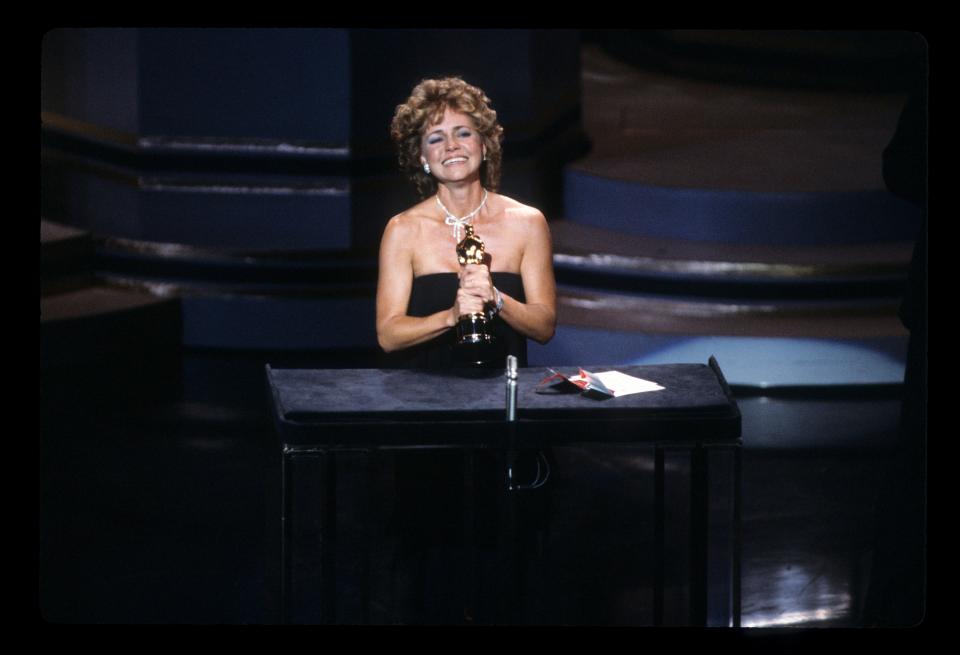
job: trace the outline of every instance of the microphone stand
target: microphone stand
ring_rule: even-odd
[[[516,455],[516,431],[517,389],[517,358],[511,354],[507,359],[507,366],[505,375],[506,393],[506,419],[508,424],[507,463],[507,490],[512,491],[517,490],[513,478],[513,471]]]
[[[506,409],[506,488],[505,492],[506,514],[505,546],[507,554],[506,570],[510,593],[505,594],[506,623],[516,623],[518,619],[522,589],[522,574],[519,565],[521,558],[518,524],[517,494],[518,486],[515,481],[514,476],[517,454],[517,358],[511,355],[507,357],[505,377],[506,395],[505,399]]]

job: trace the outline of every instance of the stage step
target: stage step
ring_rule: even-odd
[[[720,360],[731,384],[744,388],[867,387],[901,384],[909,335],[899,319],[900,295],[894,292],[904,283],[910,244],[876,244],[861,246],[797,247],[722,246],[617,235],[613,241],[608,231],[561,223],[555,229],[558,288],[558,325],[555,337],[545,346],[531,345],[530,365],[550,364],[581,365],[590,362],[607,362],[612,365],[662,363],[666,361],[703,362],[713,355]]]
[[[281,351],[326,351],[376,348],[374,305],[376,266],[374,259],[345,252],[297,251],[247,251],[207,248],[113,238],[104,240],[97,254],[104,278],[118,286],[181,299],[184,345],[188,347]]]
[[[561,325],[648,334],[663,334],[843,338],[905,337],[907,333],[897,317],[898,300],[787,301],[783,300],[755,301],[603,292],[581,288],[560,286],[558,296],[558,320]]]
[[[95,249],[93,241],[89,234],[82,230],[41,218],[40,225],[41,281],[64,274],[89,272]]]
[[[131,365],[155,358],[161,359],[178,350],[180,345],[180,305],[177,299],[122,288],[108,284],[94,274],[95,241],[84,231],[41,219],[40,369],[101,363],[108,366],[123,362]]]
[[[554,248],[554,262],[559,282],[602,289],[735,297],[810,298],[901,297],[906,280],[912,249],[912,242],[902,241],[812,246],[716,243],[635,235],[568,221],[553,221],[551,226]]]
[[[180,302],[173,298],[159,298],[152,295],[113,287],[91,279],[72,278],[56,287],[46,289],[40,300],[40,318],[41,368],[82,364],[113,359],[138,359],[163,352],[175,352],[180,346]]]

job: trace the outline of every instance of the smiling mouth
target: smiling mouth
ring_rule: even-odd
[[[462,157],[458,157],[443,161],[443,165],[448,165],[460,163],[466,163],[467,159]]]

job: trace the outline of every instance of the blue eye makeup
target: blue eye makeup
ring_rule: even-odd
[[[469,128],[460,128],[456,133],[457,137],[463,139],[471,138],[474,134],[474,131]],[[433,134],[428,136],[426,142],[429,145],[433,145],[442,142],[444,138],[442,134]]]

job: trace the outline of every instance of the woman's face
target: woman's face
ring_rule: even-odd
[[[478,174],[484,155],[483,139],[476,129],[471,116],[447,108],[439,122],[426,128],[421,138],[421,163],[430,164],[431,174],[441,181],[455,181],[467,179]]]

